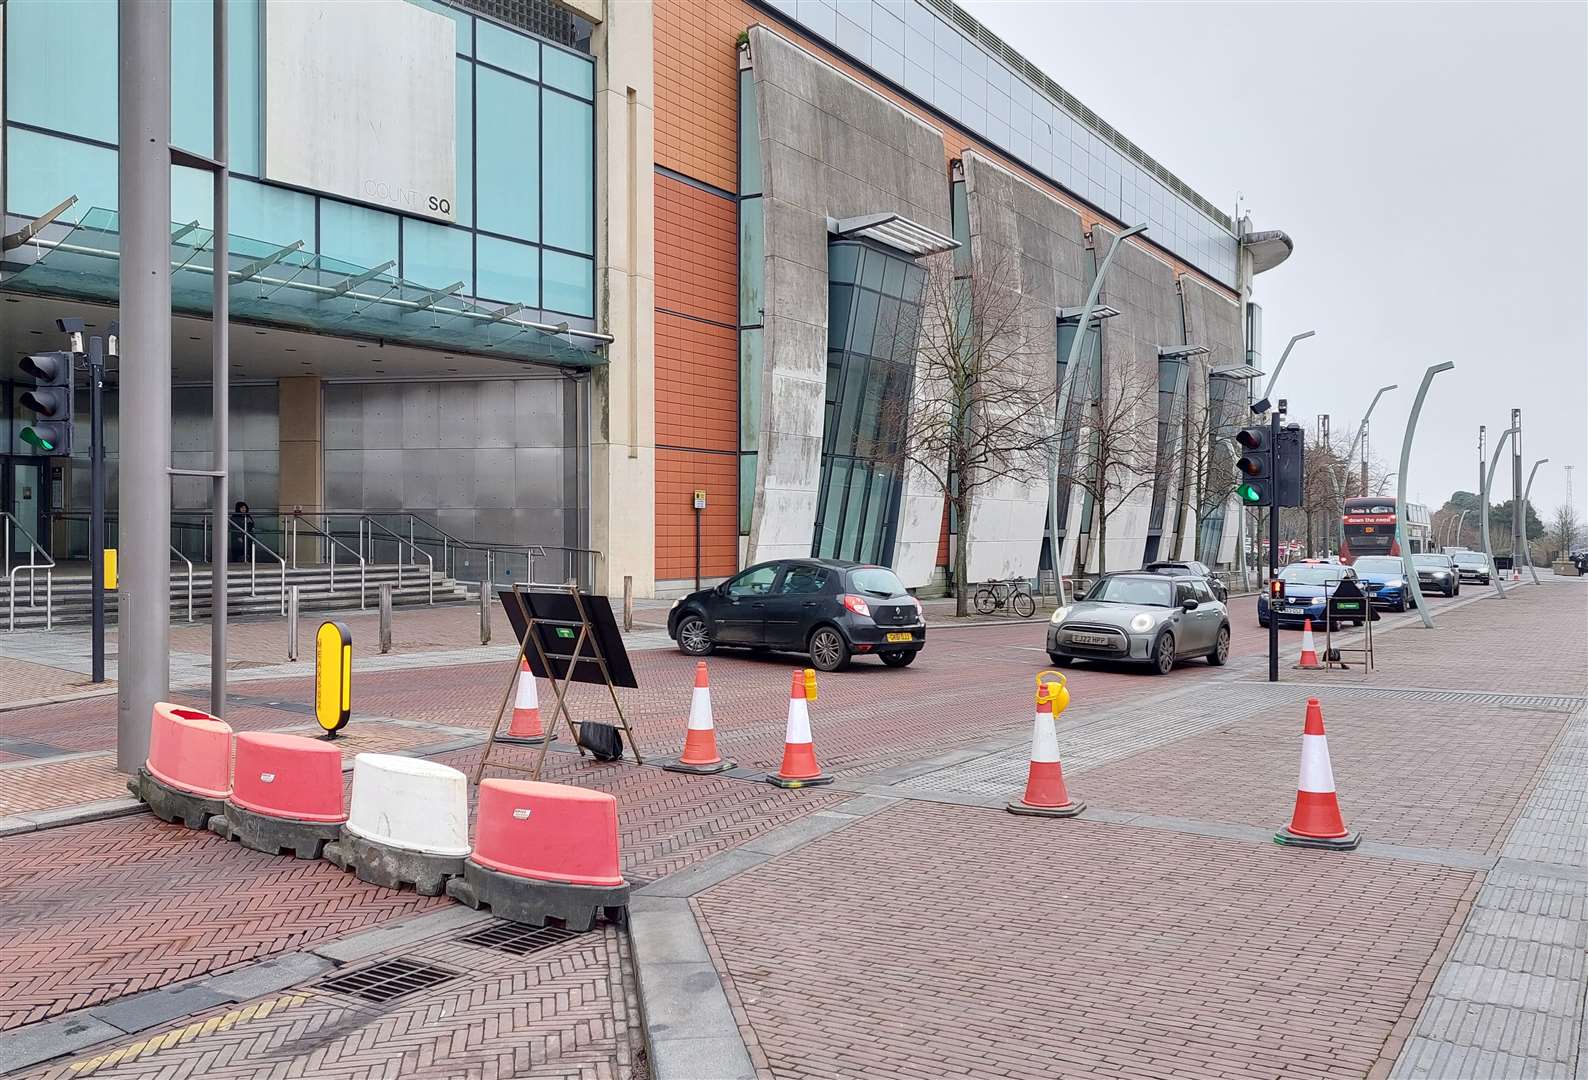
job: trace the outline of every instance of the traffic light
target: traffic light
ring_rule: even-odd
[[[1236,462],[1240,477],[1236,492],[1243,504],[1249,506],[1272,506],[1273,454],[1268,428],[1262,427],[1252,427],[1240,431],[1235,438],[1244,455]]]
[[[21,372],[34,380],[34,386],[20,395],[19,401],[21,405],[37,414],[37,419],[20,430],[20,438],[45,456],[70,456],[72,447],[73,409],[73,354],[64,350],[28,355],[20,363]]]
[[[1302,494],[1304,463],[1304,433],[1298,425],[1288,425],[1280,429],[1274,452],[1275,487],[1278,505],[1282,507],[1298,507],[1302,505]]]

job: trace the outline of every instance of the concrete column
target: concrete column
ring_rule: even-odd
[[[597,277],[602,328],[616,338],[608,350],[609,363],[596,371],[592,388],[590,497],[591,545],[605,555],[597,564],[596,589],[610,595],[620,591],[624,577],[632,577],[635,596],[652,597],[655,583],[654,206],[654,74],[653,13],[651,0],[609,2],[596,36],[598,84],[596,106],[598,198],[597,219],[598,252]]]
[[[279,472],[278,503],[283,515],[288,515],[297,507],[307,513],[316,513],[324,509],[323,434],[323,411],[321,395],[321,380],[317,375],[281,377],[278,387]],[[300,536],[298,555],[300,564],[315,562],[319,550],[314,535]],[[281,554],[290,560],[292,555],[284,549]]]

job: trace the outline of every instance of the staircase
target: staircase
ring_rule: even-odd
[[[478,600],[478,589],[411,565],[400,567],[393,565],[368,565],[364,578],[364,600],[369,611],[378,609],[380,585],[391,584],[393,607],[425,606],[433,601],[438,604]],[[357,568],[338,565],[333,589],[329,567],[321,566],[285,570],[285,591],[298,587],[300,612],[360,609],[360,576]],[[229,567],[227,594],[228,617],[283,615],[281,568],[258,568],[251,590],[249,569]],[[53,578],[53,625],[85,625],[91,621],[92,587],[87,575],[56,573]],[[14,630],[38,630],[46,628],[46,574],[39,571],[31,606],[26,571],[16,577]],[[208,566],[195,566],[192,584],[192,619],[207,619],[211,613],[212,575]],[[182,564],[173,564],[171,576],[171,617],[174,624],[189,618],[187,569]],[[8,628],[10,609],[8,586],[0,580],[0,632]],[[108,589],[105,596],[107,621],[115,622],[118,593]]]

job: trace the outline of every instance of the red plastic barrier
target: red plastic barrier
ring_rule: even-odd
[[[619,856],[616,798],[607,793],[552,783],[488,778],[480,782],[473,861],[500,873],[546,881],[595,886],[623,885]]]
[[[149,749],[146,767],[150,775],[170,788],[208,798],[225,799],[231,795],[232,787],[230,774],[232,730],[225,722],[208,713],[158,701],[154,707],[151,723]]]
[[[236,754],[232,802],[246,810],[272,818],[325,823],[344,821],[342,756],[336,746],[296,735],[246,732],[236,735]]]

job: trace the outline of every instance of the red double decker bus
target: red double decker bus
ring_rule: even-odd
[[[1341,561],[1350,565],[1357,557],[1372,555],[1398,555],[1402,553],[1396,538],[1396,500],[1387,496],[1349,498],[1344,501],[1340,550]]]

